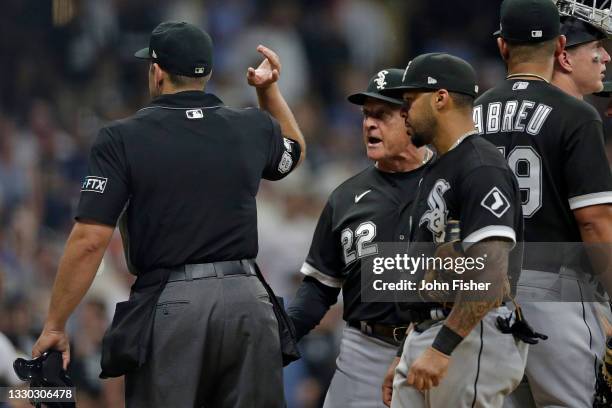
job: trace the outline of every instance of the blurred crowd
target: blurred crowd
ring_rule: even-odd
[[[208,91],[215,93],[229,106],[256,106],[255,92],[246,85],[246,69],[260,62],[255,48],[261,42],[280,54],[282,66],[280,86],[307,139],[309,156],[305,165],[281,183],[263,183],[258,199],[260,252],[257,260],[274,288],[289,301],[301,279],[299,269],[306,256],[316,221],[329,193],[341,182],[367,165],[361,135],[360,109],[346,102],[346,96],[365,87],[370,76],[385,67],[404,67],[412,55],[430,51],[447,51],[469,60],[478,70],[482,90],[504,79],[504,69],[491,34],[496,29],[500,1],[474,0],[469,2],[400,0],[192,0],[157,1],[129,0],[3,0],[0,16],[0,277],[0,385],[19,384],[9,366],[15,354],[29,354],[45,317],[51,287],[79,195],[80,182],[87,172],[87,152],[101,125],[133,113],[148,102],[147,65],[132,58],[133,52],[147,44],[150,31],[162,20],[188,21],[208,30],[215,42],[215,65]],[[126,268],[119,234],[115,235],[87,299],[69,323],[72,343],[72,363],[69,371],[77,386],[80,407],[122,407],[122,379],[99,381],[100,341],[117,302],[127,299],[133,278]],[[304,358],[286,369],[286,389],[289,408],[319,407],[334,368],[342,310],[334,308],[319,327],[301,343]],[[612,123],[605,119],[608,152],[612,152]],[[591,100],[601,110],[605,101]]]

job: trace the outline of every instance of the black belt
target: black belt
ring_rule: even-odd
[[[348,325],[358,330],[364,334],[378,339],[395,346],[399,345],[403,340],[409,325],[402,326],[386,325],[385,324],[373,323],[362,321],[349,321]]]
[[[171,270],[168,282],[185,281],[217,277],[221,278],[225,276],[238,275],[256,275],[253,259],[248,260],[222,261],[218,262],[195,264],[189,264],[174,268],[170,268]]]

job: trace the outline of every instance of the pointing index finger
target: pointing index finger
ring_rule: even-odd
[[[280,61],[278,56],[275,52],[268,48],[262,45],[260,45],[257,49],[260,53],[264,55],[269,61],[272,67],[278,69],[280,72],[280,65],[281,67]]]

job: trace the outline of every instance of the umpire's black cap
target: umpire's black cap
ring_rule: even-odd
[[[504,0],[501,6],[500,17],[500,30],[493,34],[499,36],[506,40],[522,43],[538,43],[550,40],[560,35],[560,17],[559,12],[555,4],[552,0]]]
[[[184,22],[162,22],[152,32],[150,39],[149,47],[141,49],[134,54],[137,58],[149,59],[157,63],[165,70],[173,74],[191,77],[200,77],[208,75],[212,71],[213,61],[213,45],[212,40],[208,34],[194,25]]]
[[[434,90],[445,89],[450,92],[455,92],[469,95],[475,97],[478,92],[476,73],[472,66],[467,62],[460,58],[449,54],[441,53],[429,53],[418,56],[409,62],[404,72],[401,85],[393,88],[380,91],[385,95],[393,97],[400,97],[403,92],[407,90]]]
[[[594,95],[604,97],[608,97],[612,96],[612,81],[605,81],[603,90],[599,92],[594,94]]]
[[[565,35],[567,40],[566,44],[566,48],[572,47],[591,42],[601,40],[607,38],[607,34],[603,29],[599,28],[592,24],[572,16],[561,16],[561,34]]]
[[[395,68],[388,68],[380,71],[370,79],[368,86],[366,91],[353,94],[347,97],[348,101],[357,105],[363,105],[367,97],[373,98],[394,104],[400,105],[404,104],[402,100],[383,95],[381,92],[386,89],[400,86],[402,82],[403,70]]]

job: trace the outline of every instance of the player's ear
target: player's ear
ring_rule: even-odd
[[[152,66],[153,72],[153,76],[154,84],[159,88],[161,88],[165,78],[167,75],[163,70],[157,63],[153,63]]]
[[[440,89],[432,93],[432,99],[433,105],[436,110],[440,110],[444,108],[450,101],[450,96],[447,90],[445,89]]]
[[[565,49],[558,55],[556,55],[555,60],[555,64],[559,67],[565,72],[570,73],[574,70],[573,69],[571,62],[571,57],[569,53]]]
[[[557,40],[555,52],[555,57],[559,56],[565,49],[567,41],[565,35],[560,35]]]
[[[497,43],[500,54],[503,60],[506,61],[509,59],[509,54],[507,44],[503,38],[499,37],[497,39]]]

